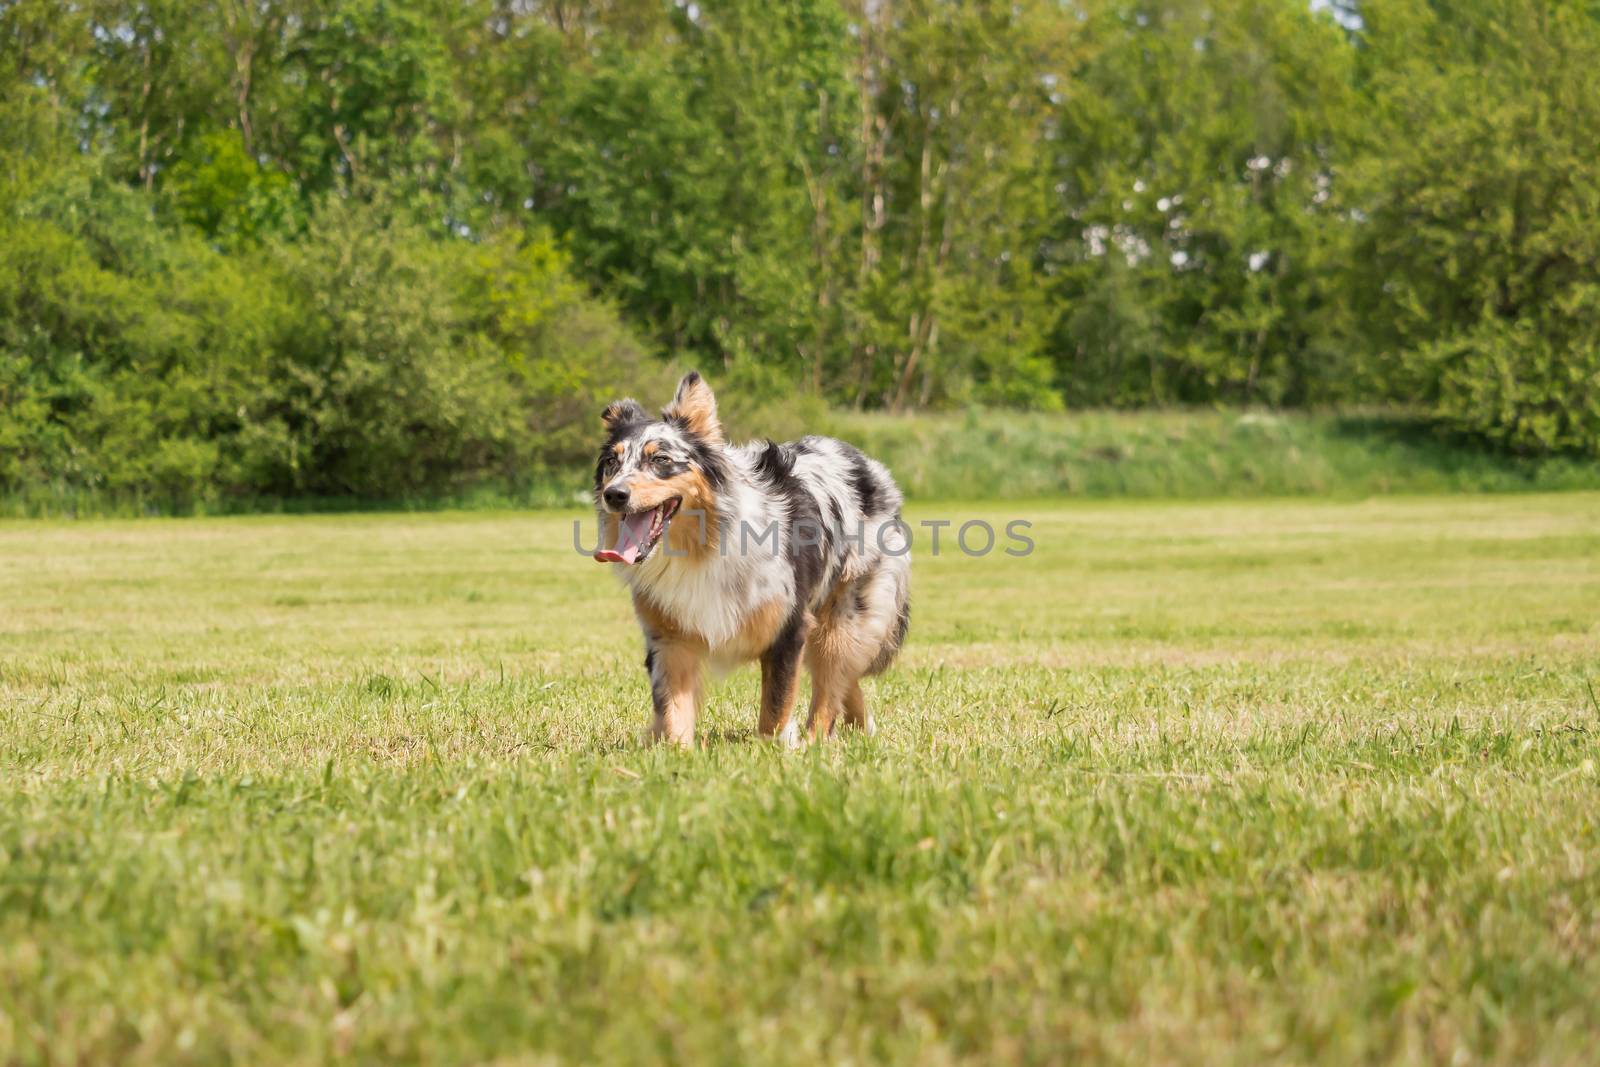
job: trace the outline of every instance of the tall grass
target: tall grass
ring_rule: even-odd
[[[975,411],[970,413],[899,418],[870,414],[833,416],[833,431],[887,462],[910,496],[923,498],[1016,499],[1055,497],[1219,498],[1288,495],[1360,496],[1401,493],[1545,491],[1600,488],[1600,464],[1571,457],[1523,458],[1437,433],[1425,423],[1405,416],[1379,413],[1355,415],[1224,411],[1042,414]]]
[[[912,499],[1017,500],[1052,498],[1196,499],[1320,495],[1345,498],[1387,494],[1600,490],[1600,463],[1569,456],[1525,457],[1491,449],[1476,441],[1444,435],[1419,419],[1392,413],[1339,414],[1207,411],[1028,413],[986,410],[905,416],[831,411],[814,402],[746,406],[733,402],[727,415],[735,440],[763,437],[784,440],[810,433],[838,435],[885,462]],[[319,497],[287,499],[259,496],[190,500],[40,486],[0,499],[0,517],[129,517],[188,514],[307,513],[455,509],[476,510],[565,507],[586,502],[591,472],[581,467],[555,469],[532,463],[514,484],[481,484],[440,496],[404,498]]]

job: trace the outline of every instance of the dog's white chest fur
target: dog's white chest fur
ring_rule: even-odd
[[[793,597],[792,574],[788,567],[774,566],[776,550],[763,547],[742,551],[734,545],[727,555],[716,554],[704,560],[670,559],[660,552],[623,576],[636,594],[643,596],[685,630],[704,639],[712,651],[731,642],[752,614],[775,599],[789,600]]]
[[[624,571],[622,575],[636,595],[642,595],[685,630],[704,639],[715,657],[716,650],[732,641],[748,619],[757,611],[777,598],[789,603],[795,595],[793,570],[782,557],[787,515],[780,505],[764,498],[745,484],[730,485],[722,500],[727,521],[722,525],[715,549],[700,559],[673,556],[659,549],[638,566]],[[743,467],[745,459],[735,452],[735,462]]]

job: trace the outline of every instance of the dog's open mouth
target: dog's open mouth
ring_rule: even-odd
[[[651,552],[667,528],[667,524],[679,506],[681,500],[674,498],[652,508],[619,516],[617,544],[611,548],[601,547],[592,555],[596,561],[636,564],[644,560]]]

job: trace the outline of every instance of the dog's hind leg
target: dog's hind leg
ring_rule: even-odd
[[[813,670],[812,677],[812,694],[806,729],[807,739],[813,741],[822,740],[832,735],[835,721],[840,711],[840,697],[833,691],[836,687],[825,680],[819,684],[817,671]]]
[[[859,700],[858,680],[870,661],[870,650],[863,646],[848,614],[828,609],[807,641],[806,650],[812,685],[812,697],[806,732],[813,742],[831,736],[837,719],[843,714],[849,723],[851,700]]]
[[[875,722],[865,703],[865,698],[859,679],[852,682],[846,690],[843,705],[843,725],[850,728],[860,729],[866,736],[873,736],[875,732]]]
[[[791,742],[795,740],[794,732],[788,728],[799,681],[800,664],[809,628],[809,618],[801,610],[780,631],[773,643],[760,658],[762,676],[758,732],[762,738],[782,737]]]
[[[838,718],[848,727],[858,728],[871,735],[875,727],[860,686],[861,677],[881,671],[892,658],[904,633],[906,620],[905,581],[908,564],[901,559],[886,559],[874,571],[837,585],[819,613],[817,625],[807,643],[808,664],[812,674],[813,698],[808,733],[813,740],[829,736]]]

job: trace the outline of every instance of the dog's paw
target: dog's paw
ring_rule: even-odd
[[[647,747],[662,745],[685,749],[695,748],[695,739],[692,729],[673,731],[664,723],[659,720],[648,725],[641,731],[640,738],[642,744]]]

